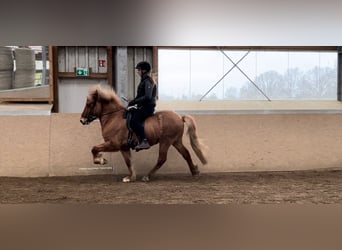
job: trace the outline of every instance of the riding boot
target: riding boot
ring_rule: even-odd
[[[151,147],[147,139],[146,138],[142,140],[135,148],[135,149],[137,152],[141,150],[148,149]]]

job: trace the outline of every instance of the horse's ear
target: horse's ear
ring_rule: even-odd
[[[98,90],[97,89],[93,92],[92,97],[93,95],[93,100],[95,103],[98,99],[99,94],[98,96]]]
[[[103,92],[100,86],[101,85],[96,85],[94,96],[94,97],[96,101],[101,99],[103,94],[101,93]]]
[[[103,93],[102,89],[98,88],[96,94],[97,92],[97,99],[99,100],[103,99]]]

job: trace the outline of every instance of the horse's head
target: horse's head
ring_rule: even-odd
[[[124,109],[118,97],[112,89],[102,89],[99,84],[89,88],[89,92],[86,100],[86,104],[82,113],[80,121],[83,125],[87,125],[96,119],[120,110],[120,109]]]
[[[90,89],[87,97],[85,106],[83,111],[81,115],[80,121],[83,125],[87,125],[91,123],[93,121],[101,116],[102,105],[100,101],[99,100],[99,89],[96,85],[96,87]]]

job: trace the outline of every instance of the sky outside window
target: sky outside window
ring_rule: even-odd
[[[159,49],[159,75],[159,95],[161,100],[198,100],[212,87],[217,84],[203,100],[263,100],[267,99],[253,85],[250,80],[257,84],[262,91],[272,99],[283,100],[337,100],[337,52],[331,52],[255,51],[251,51],[237,66],[249,77],[249,81],[236,66],[221,82],[217,83],[233,66],[231,60],[236,64],[248,51],[224,51],[230,60],[219,50],[173,49]]]

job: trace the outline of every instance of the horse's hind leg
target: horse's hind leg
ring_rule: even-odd
[[[150,171],[147,176],[144,176],[142,180],[147,182],[147,181],[151,180],[150,179],[160,167],[164,164],[167,159],[167,155],[170,144],[166,143],[160,143],[159,150],[159,154],[157,163]]]
[[[181,137],[180,140],[179,140],[175,143],[173,145],[177,150],[183,157],[186,160],[192,174],[194,176],[198,175],[201,172],[198,170],[198,166],[193,163],[191,156],[189,152],[183,144],[182,141]]]
[[[131,151],[129,150],[125,151],[120,151],[124,159],[129,171],[130,175],[123,178],[122,182],[131,182],[136,180],[136,174],[133,164],[132,166],[131,157]]]

